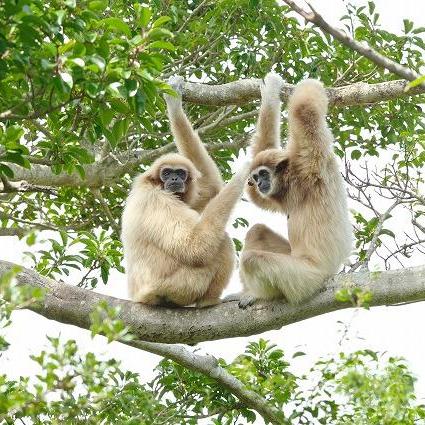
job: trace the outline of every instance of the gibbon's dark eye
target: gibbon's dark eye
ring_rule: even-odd
[[[259,171],[259,176],[263,178],[268,176],[269,172],[267,170],[263,169]]]
[[[259,181],[258,180],[258,175],[257,174],[253,174],[252,177],[255,182]]]
[[[165,168],[161,170],[161,176],[166,177],[170,175],[173,171],[171,168]]]
[[[188,177],[188,174],[186,170],[184,169],[177,169],[173,172],[180,178],[184,181],[186,181]]]

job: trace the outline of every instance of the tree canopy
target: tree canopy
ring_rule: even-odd
[[[0,237],[14,236],[26,241],[32,270],[20,269],[0,259],[1,286],[0,317],[7,326],[12,308],[30,308],[49,318],[85,328],[168,358],[159,364],[155,381],[145,385],[135,373],[124,372],[117,363],[79,354],[76,343],[51,339],[52,350],[34,358],[44,372],[34,381],[10,381],[5,374],[0,377],[0,424],[31,418],[32,423],[57,423],[75,418],[75,423],[195,423],[203,417],[211,417],[214,423],[232,423],[240,417],[251,423],[258,413],[268,422],[281,423],[341,423],[402,424],[423,421],[425,410],[414,401],[413,377],[402,360],[382,357],[371,351],[343,354],[338,358],[319,360],[313,371],[318,377],[317,385],[305,393],[299,389],[307,378],[290,373],[283,351],[261,340],[248,346],[246,352],[232,363],[210,362],[186,349],[162,344],[173,342],[195,343],[204,340],[253,334],[344,307],[392,304],[424,300],[425,196],[423,192],[423,169],[425,161],[424,79],[415,77],[424,74],[425,28],[401,18],[402,33],[397,35],[383,28],[373,1],[358,5],[348,4],[339,24],[348,36],[348,43],[337,39],[332,27],[312,13],[310,23],[302,21],[293,1],[283,6],[272,0],[167,1],[129,2],[117,0],[5,0],[0,3]],[[166,82],[170,75],[179,74],[185,78],[183,96],[188,114],[226,179],[230,178],[232,161],[249,143],[258,109],[260,79],[272,68],[287,81],[281,95],[284,102],[297,82],[308,77],[319,78],[328,89],[331,107],[328,120],[335,137],[334,150],[341,160],[350,198],[355,234],[355,250],[348,266],[318,297],[291,310],[281,302],[254,310],[249,317],[232,302],[203,311],[150,309],[88,291],[109,282],[112,269],[124,272],[120,234],[120,217],[132,178],[159,156],[174,149],[162,95],[172,91]],[[109,327],[92,315],[101,300],[107,300],[100,313]],[[183,330],[163,329],[172,316]],[[238,217],[232,226],[251,226],[244,217]],[[358,49],[358,42],[371,46],[369,53]],[[282,137],[284,141],[287,129],[283,115]],[[7,350],[8,343],[0,338],[0,349]],[[237,250],[244,241],[234,239]],[[191,328],[196,314],[198,329]]]

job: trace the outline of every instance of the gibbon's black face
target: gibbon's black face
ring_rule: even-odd
[[[272,184],[271,183],[272,176],[271,171],[268,167],[262,166],[254,170],[251,174],[251,183],[256,185],[258,190],[265,195],[269,193],[271,189]]]
[[[164,190],[174,193],[186,193],[186,184],[189,175],[187,169],[181,168],[163,167],[160,172],[160,178],[163,184]]]

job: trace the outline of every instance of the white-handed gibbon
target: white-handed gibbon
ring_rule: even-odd
[[[129,296],[133,301],[153,305],[174,305],[183,306],[196,303],[199,308],[219,303],[223,289],[228,283],[235,265],[235,250],[232,241],[225,231],[225,227],[234,206],[241,195],[249,173],[247,166],[233,177],[225,187],[218,169],[191,125],[182,108],[181,91],[182,79],[174,76],[169,83],[180,96],[165,96],[172,131],[179,153],[165,155],[156,160],[149,169],[135,179],[132,189],[127,199],[122,219],[122,239],[127,266]]]
[[[332,149],[333,136],[326,123],[328,100],[324,87],[318,80],[308,79],[298,84],[288,102],[288,120],[289,140],[285,150],[280,149],[280,93],[283,81],[277,74],[269,73],[265,78],[261,91],[262,101],[255,135],[252,142],[253,159],[248,185],[248,193],[255,204],[264,209],[282,213],[288,216],[288,241],[264,225],[258,224],[252,227],[247,234],[241,258],[240,274],[244,289],[239,304],[243,309],[258,299],[271,299],[284,298],[290,303],[299,303],[310,297],[322,287],[327,278],[336,273],[343,262],[350,255],[352,240],[352,228],[348,216],[346,193],[336,157]]]

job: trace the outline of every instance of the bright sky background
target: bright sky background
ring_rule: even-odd
[[[307,372],[310,365],[320,357],[341,351],[350,351],[364,347],[405,357],[417,378],[417,394],[425,399],[425,340],[423,336],[423,328],[425,321],[425,303],[417,303],[399,307],[380,307],[369,310],[344,310],[292,324],[278,331],[267,332],[261,336],[271,340],[285,350],[289,359],[296,352],[301,350],[309,355],[302,357],[298,357],[292,361],[295,372]],[[140,373],[143,379],[149,379],[152,375],[152,370],[158,361],[159,357],[116,343],[107,345],[102,337],[97,337],[92,341],[88,332],[72,326],[59,324],[27,311],[20,311],[13,314],[13,324],[7,331],[7,338],[12,344],[9,350],[0,359],[0,372],[8,371],[11,377],[36,373],[38,369],[29,358],[30,354],[39,353],[46,345],[46,334],[53,336],[61,335],[65,339],[73,338],[77,340],[81,351],[92,351],[103,355],[107,358],[113,357],[122,360],[124,367]],[[375,0],[376,8],[380,12],[382,26],[392,32],[401,32],[403,26],[402,19],[408,18],[414,21],[416,26],[425,26],[425,0]],[[247,338],[226,339],[220,342],[210,342],[199,344],[197,348],[229,361],[242,352],[248,341],[258,339],[260,335]],[[244,216],[251,225],[261,221],[276,230],[286,233],[286,223],[282,217],[267,213],[250,204],[240,202],[233,217]],[[0,242],[1,259],[23,264],[23,252],[29,248],[15,238],[1,237]],[[343,0],[310,0],[314,7],[331,23],[338,25],[338,18],[345,13]],[[98,291],[109,295],[126,298],[126,285],[125,276],[118,273],[114,273],[107,287],[99,286]],[[245,229],[234,229],[231,225],[228,230],[231,235],[243,240]],[[227,292],[236,292],[241,287],[236,273]],[[348,338],[341,342],[342,333],[344,326],[340,323],[349,324]],[[356,0],[351,1],[355,4],[367,4]],[[72,277],[66,281],[72,283]],[[244,159],[239,157],[238,163]]]

